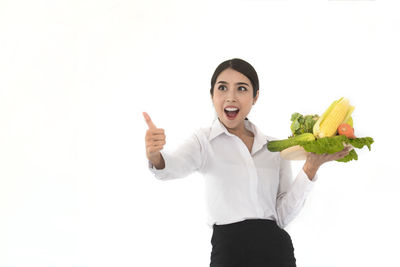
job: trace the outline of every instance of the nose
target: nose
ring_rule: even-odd
[[[226,99],[229,102],[236,102],[236,94],[235,90],[229,90],[227,94]]]

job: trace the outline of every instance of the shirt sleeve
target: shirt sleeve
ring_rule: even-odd
[[[190,137],[185,140],[178,148],[171,152],[167,151],[166,152],[163,148],[160,152],[163,158],[166,166],[162,169],[156,169],[150,161],[148,161],[148,167],[149,169],[157,179],[164,180],[169,180],[178,178],[182,178],[187,176],[193,172],[198,170],[202,167],[205,157],[204,149],[200,141],[200,139],[197,133],[193,133]]]
[[[293,182],[292,170],[290,161],[285,159],[281,158],[280,162],[279,181],[279,185],[276,204],[277,214],[278,219],[277,224],[282,228],[286,227],[298,214],[304,205],[306,198],[311,190],[315,183],[318,178],[317,173],[311,181],[307,176],[302,167]]]

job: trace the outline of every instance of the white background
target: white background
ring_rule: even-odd
[[[345,95],[356,108],[353,114],[355,134],[360,137],[371,136],[375,141],[370,152],[366,147],[357,151],[360,160],[347,163],[328,162],[318,170],[319,179],[299,216],[286,228],[293,239],[298,267],[326,266],[393,266],[398,262],[399,218],[399,175],[397,171],[399,121],[398,123],[400,56],[400,29],[399,6],[393,1],[298,1],[236,0],[226,1],[150,0],[142,1],[120,0],[32,1],[0,0],[0,267],[39,266],[209,266],[212,230],[207,225],[202,175],[195,173],[185,178],[164,182],[156,179],[149,171],[145,154],[144,138],[147,127],[141,112],[147,111],[156,125],[166,130],[167,144],[164,149],[173,150],[198,127],[210,126],[215,114],[209,94],[211,76],[220,62],[236,57],[247,60],[258,71],[261,97],[248,116],[265,134],[284,139],[290,134],[291,113],[321,114],[333,101]],[[296,161],[292,165],[295,176],[304,163]]]

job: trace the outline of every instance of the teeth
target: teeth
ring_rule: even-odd
[[[230,111],[236,111],[239,109],[237,108],[233,108],[229,107],[231,108],[225,108],[225,110]]]

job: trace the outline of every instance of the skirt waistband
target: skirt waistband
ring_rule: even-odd
[[[247,225],[256,225],[265,224],[269,225],[278,226],[275,220],[254,218],[256,219],[246,219],[242,221],[226,224],[219,225],[215,224],[213,225],[213,229],[218,228],[232,228],[246,224]]]

